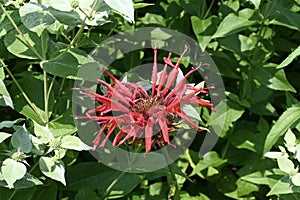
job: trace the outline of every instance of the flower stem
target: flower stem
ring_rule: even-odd
[[[27,102],[34,111],[43,122],[47,122],[46,121],[34,103],[32,102],[31,101],[21,86],[18,82],[15,77],[4,62],[0,57],[0,62],[6,70],[11,77],[13,81],[21,92]]]
[[[176,175],[174,170],[173,163],[170,162],[169,155],[166,149],[164,148],[163,147],[162,151],[164,155],[166,162],[168,165],[169,170],[171,175],[172,182],[170,187],[170,191],[168,199],[171,199],[172,195],[174,200],[180,200],[180,192],[179,187],[177,181]]]

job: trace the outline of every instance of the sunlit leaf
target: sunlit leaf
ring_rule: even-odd
[[[3,161],[1,169],[4,180],[7,182],[9,188],[13,188],[13,184],[18,180],[22,178],[23,178],[26,173],[27,170],[25,165],[22,163],[14,160],[10,158],[8,158]]]

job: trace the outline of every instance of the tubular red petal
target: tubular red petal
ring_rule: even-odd
[[[169,144],[170,143],[169,139],[168,128],[165,116],[163,115],[165,114],[161,114],[158,119],[158,121],[162,131],[164,141]]]
[[[145,152],[147,153],[151,150],[152,142],[153,126],[153,119],[151,118],[149,118],[147,122],[147,124],[145,128],[145,144],[146,148]]]
[[[119,92],[129,97],[133,96],[132,95],[132,93],[116,78],[110,73],[106,70],[104,68],[104,71],[112,80],[116,86],[119,90]]]
[[[152,85],[152,96],[154,96],[155,90],[157,79],[157,50],[156,48],[152,49],[154,50],[154,60],[152,72],[152,79],[151,77]]]
[[[113,123],[111,123],[108,129],[106,136],[102,142],[100,146],[103,147],[104,147],[108,139],[117,126],[117,124]]]
[[[93,151],[95,151],[100,142],[101,136],[103,132],[107,125],[107,123],[106,123],[104,124],[103,124],[97,135],[93,141]]]

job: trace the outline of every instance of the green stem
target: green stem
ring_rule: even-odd
[[[125,174],[127,172],[123,171],[108,187],[103,194],[104,195],[101,195],[100,199],[103,200],[109,195],[113,188],[117,183]]]
[[[175,190],[173,194],[171,194],[174,198],[174,200],[180,200],[180,192],[176,176],[173,166],[173,163],[170,162],[169,155],[166,149],[164,148],[163,147],[162,151],[164,155],[166,162],[168,165],[169,170],[171,175],[172,182],[172,186],[175,186]],[[169,196],[168,199],[171,199],[171,196]]]
[[[212,0],[212,1],[204,16],[203,17],[204,20],[208,15],[213,5],[215,0]]]
[[[30,43],[28,40],[20,30],[13,19],[12,18],[1,3],[0,2],[0,7],[5,14],[8,18],[16,30],[22,38],[26,43],[27,45],[31,50],[40,60],[44,60],[44,59],[38,52]]]
[[[48,97],[47,99],[48,89],[47,74],[47,73],[44,69],[43,73],[44,83],[44,105],[45,109],[44,107],[45,111],[45,120],[46,126],[49,122],[48,107],[48,99],[47,101]]]
[[[14,196],[17,192],[17,189],[14,189],[14,190],[8,199],[8,200],[12,200]]]
[[[18,88],[21,92],[27,102],[34,111],[43,122],[45,123],[46,121],[42,115],[39,111],[35,104],[32,102],[31,101],[21,86],[18,82],[15,77],[9,69],[2,59],[0,59],[0,62],[6,70],[11,77],[14,82]]]

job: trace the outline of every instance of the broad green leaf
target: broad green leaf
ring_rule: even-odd
[[[49,129],[48,127],[40,125],[36,122],[34,120],[34,132],[35,134],[42,143],[46,144],[50,142],[53,138],[53,134],[52,133]]]
[[[0,106],[8,106],[12,108],[13,110],[14,108],[13,103],[9,93],[8,92],[4,83],[0,78]]]
[[[115,173],[117,173],[117,171],[104,165],[100,163],[94,162],[83,162],[71,167],[67,172],[66,176],[68,184],[67,189],[73,191],[77,191],[81,189],[82,188],[97,189],[99,185],[103,185],[103,180],[107,179],[110,176]]]
[[[47,45],[47,43],[49,39],[49,35],[45,32],[44,31],[40,38],[36,33],[32,32],[27,29],[22,25],[18,27],[23,34],[23,35],[29,43],[36,51],[37,52],[33,52],[33,50],[29,48],[27,44],[24,40],[18,33],[15,29],[11,31],[7,34],[6,35],[4,39],[5,46],[6,46],[8,51],[18,57],[28,59],[39,59],[39,58],[36,53],[37,53],[41,56],[45,55],[47,48],[43,45]]]
[[[278,166],[280,170],[291,175],[294,175],[297,170],[296,168],[295,170],[295,166],[293,162],[285,156],[279,156],[277,159]]]
[[[30,73],[26,73],[22,74],[23,78],[18,79],[19,84],[20,84],[32,103],[36,106],[38,111],[39,111],[45,120],[44,96],[44,85],[42,76],[34,76]],[[11,89],[11,94],[14,104],[15,110],[19,112],[27,117],[40,124],[44,123],[40,118],[39,116],[32,108],[27,102],[18,88],[14,83]],[[49,98],[49,104],[48,106],[49,116],[51,115],[54,103],[54,94],[53,90],[51,90]],[[32,89],[33,84],[34,85],[34,89]]]
[[[213,112],[211,115],[210,124],[213,128],[216,133],[217,134],[221,137],[225,137],[228,130],[233,126],[233,122],[234,122],[240,118],[244,112],[244,108],[237,104],[229,100],[230,101],[223,101],[218,105],[215,108],[216,112]]]
[[[241,177],[241,179],[255,184],[262,185],[273,185],[279,180],[277,179],[273,179],[277,177],[283,177],[281,176],[286,174],[277,168],[274,169],[270,170],[261,170],[259,171],[255,170],[254,172]]]
[[[0,12],[0,38],[4,36],[11,30],[14,28],[12,24],[7,17],[2,11],[1,9]],[[20,20],[19,15],[17,10],[10,10],[12,11],[7,11],[9,15],[13,18],[16,24],[18,24]]]
[[[88,146],[80,140],[81,139],[75,136],[67,135],[68,136],[64,136],[61,141],[61,147],[68,149],[70,149],[78,151],[87,150],[91,150],[92,148]]]
[[[290,128],[297,122],[299,122],[300,118],[300,104],[298,104],[296,105],[291,107],[286,110],[279,118],[272,127],[266,138],[264,146],[264,153],[265,153],[271,150],[272,146],[276,143],[280,136],[281,136]]]
[[[292,183],[290,178],[289,175],[287,175],[278,180],[278,181],[271,189],[271,191],[266,195],[268,196],[282,194],[288,194],[293,193],[300,189],[300,187],[295,187]]]
[[[131,173],[125,173],[115,185],[114,185],[110,194],[110,198],[114,198],[114,199],[123,197],[127,195],[128,194],[141,183],[142,179],[139,175]],[[105,187],[105,189],[109,187],[112,181],[113,181],[118,177],[120,172],[119,172],[112,174],[106,179],[102,182],[103,190]],[[99,189],[102,190],[102,187]]]
[[[256,23],[255,21],[250,21],[249,19],[253,13],[253,10],[247,9],[245,9],[239,12],[239,16],[233,13],[228,14],[221,22],[217,29],[217,30],[212,37],[213,38],[218,38],[227,36],[241,31],[247,28]]]
[[[19,148],[26,153],[28,153],[30,152],[32,148],[32,144],[29,135],[29,133],[24,124],[24,126],[17,127],[19,128],[13,134],[11,140],[12,146],[15,148]]]
[[[54,183],[50,184],[48,184],[44,187],[40,187],[38,191],[36,191],[33,198],[31,199],[38,200],[56,200],[57,198],[58,186]]]
[[[3,141],[11,136],[12,135],[4,132],[0,132],[0,143],[4,142]]]
[[[65,11],[54,9],[51,7],[50,6],[47,10],[51,13],[51,15],[55,17],[60,23],[70,26],[75,26],[80,24],[84,24],[83,20],[81,19],[79,14],[73,10],[66,12],[68,11]]]
[[[201,19],[195,16],[192,16],[191,19],[192,27],[195,34],[202,50],[203,51],[204,51],[211,40],[213,35],[217,28],[217,24],[219,23],[219,18],[213,15],[206,19]]]
[[[121,0],[117,1],[113,0],[104,0],[104,2],[114,10],[121,14],[126,20],[130,22],[134,22],[134,11],[133,4],[132,0]]]
[[[73,10],[71,3],[71,1],[69,0],[54,0],[56,1],[50,0],[43,0],[43,5],[51,7],[56,9],[62,11],[68,12]]]
[[[256,10],[257,8],[258,10],[261,0],[250,0],[254,5]]]
[[[14,160],[10,158],[8,158],[3,161],[1,169],[4,180],[7,182],[9,188],[13,188],[14,187],[13,184],[18,180],[22,178],[23,178],[26,173],[27,170],[25,165],[22,163]]]
[[[180,0],[179,2],[183,9],[189,13],[190,15],[194,15],[199,17],[202,18],[205,14],[206,11],[207,13],[207,5],[205,0]]]
[[[88,188],[84,188],[80,189],[77,193],[75,197],[75,200],[98,200],[99,198],[99,197],[95,191]]]
[[[33,32],[36,32],[39,37],[42,33],[47,27],[55,22],[55,18],[47,11],[46,12],[46,7],[42,5],[34,3],[25,3],[19,10],[20,15],[22,23],[24,24],[26,28]]]
[[[65,54],[57,59],[49,61],[45,61],[41,62],[41,65],[44,70],[49,73],[56,76],[70,78],[75,78],[77,74],[79,65],[77,60],[72,54],[68,53]]]
[[[76,132],[77,130],[77,129],[74,123],[74,118],[72,117],[72,113],[73,114],[71,109],[69,109],[65,111],[63,115],[61,115],[53,120],[49,123],[49,128],[50,130],[53,134],[55,138],[62,137],[66,135],[70,135]]]
[[[286,57],[286,59],[280,63],[277,67],[278,69],[281,68],[288,66],[294,59],[300,55],[300,46],[298,46],[292,53],[287,56],[289,57]]]
[[[39,162],[39,166],[42,173],[46,176],[50,178],[58,181],[65,185],[66,185],[65,176],[65,169],[63,161],[59,160],[55,161],[51,158],[50,157],[46,157],[42,156],[44,157],[40,157]]]
[[[296,158],[298,161],[299,163],[300,161],[300,145],[299,143],[296,147]]]

